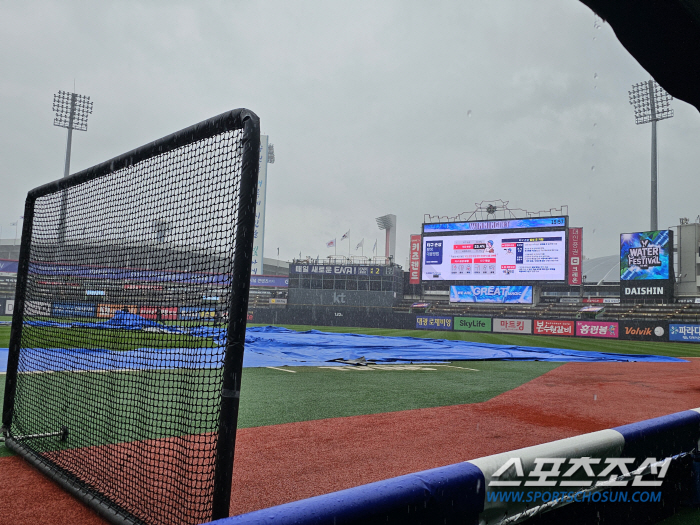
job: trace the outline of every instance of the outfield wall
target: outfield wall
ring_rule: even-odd
[[[363,307],[335,307],[318,305],[281,308],[258,309],[249,313],[248,321],[259,324],[282,325],[299,325],[406,329],[441,331],[462,331],[488,333],[508,333],[512,334],[615,339],[644,341],[700,343],[700,324],[676,323],[663,320],[656,321],[628,320],[611,321],[593,320],[504,318],[483,316],[458,316],[404,313],[397,313],[391,308]]]
[[[301,325],[456,331],[573,337],[617,339],[647,341],[700,343],[700,324],[678,323],[663,320],[655,321],[629,320],[612,321],[592,320],[506,318],[482,316],[458,316],[404,313],[395,312],[392,307],[342,307],[322,305],[301,305],[293,307],[257,309],[248,313],[248,322],[275,325]],[[71,303],[28,301],[24,309],[28,315],[54,317],[112,318],[115,311],[127,308],[129,312],[141,315],[146,319],[157,320],[158,306],[137,307],[133,305],[102,303]],[[216,318],[216,309],[212,306],[194,306],[190,307],[162,307],[160,316],[162,321],[210,321]],[[11,314],[14,306],[14,300],[7,299],[0,306],[0,314]]]
[[[502,524],[555,500],[565,493],[570,500],[569,504],[543,512],[537,523],[564,523],[568,525],[596,523],[653,523],[671,514],[681,505],[698,503],[700,465],[689,452],[697,449],[700,438],[700,408],[653,419],[407,475],[261,510],[213,522],[218,525],[280,525],[405,523],[410,524]],[[644,471],[634,471],[645,464],[649,467]],[[660,464],[663,459],[682,455]],[[606,486],[595,486],[606,481]]]

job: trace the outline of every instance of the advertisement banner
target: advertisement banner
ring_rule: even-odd
[[[620,322],[620,328],[619,339],[651,341],[669,341],[668,328],[668,321],[640,321],[624,320]]]
[[[119,268],[88,266],[30,262],[29,267],[29,273],[33,275],[48,277],[68,276],[82,278],[114,280],[170,282],[201,284],[219,283],[224,286],[230,283],[230,276],[226,274],[219,274],[154,270],[142,270]],[[65,285],[66,283],[59,281],[45,284]],[[79,286],[76,282],[75,286]]]
[[[667,230],[641,232],[620,234],[620,281],[652,280],[667,280],[672,277],[673,267],[672,255],[673,245],[672,231]]]
[[[576,321],[576,336],[587,337],[618,338],[619,334],[619,327],[618,322],[598,321]]]
[[[533,290],[532,286],[450,286],[450,303],[492,303],[515,304],[533,304]]]
[[[253,234],[253,249],[251,267],[251,275],[261,275],[264,273],[263,262],[263,256],[265,225],[266,193],[267,181],[268,147],[268,136],[264,135],[260,135],[259,158],[259,169],[258,178],[254,229]]]
[[[494,231],[501,230],[565,227],[567,223],[567,216],[549,217],[518,219],[490,220],[482,221],[460,222],[434,223],[427,223],[423,225],[423,233],[460,232],[468,232],[490,230]]]
[[[574,321],[550,320],[535,320],[533,333],[539,335],[549,335],[572,336],[574,335]]]
[[[15,300],[13,299],[7,299],[5,302],[4,315],[13,315],[14,309]]]
[[[27,316],[51,316],[51,304],[46,302],[34,301],[26,301],[25,306],[24,314]]]
[[[119,304],[121,305],[109,304],[98,304],[96,310],[96,316],[100,318],[112,318],[117,311],[128,311],[128,313],[137,314],[138,312],[138,307],[134,305],[127,305]]]
[[[288,277],[276,276],[252,275],[250,281],[250,286],[269,287],[288,287]]]
[[[593,297],[583,298],[583,303],[604,304],[619,304],[621,299],[617,298],[611,298]]]
[[[413,234],[410,237],[410,245],[409,268],[410,275],[409,284],[420,284],[420,271],[421,249],[421,236]]]
[[[207,307],[181,307],[178,312],[178,320],[192,320],[209,319],[214,318],[216,314],[215,309]]]
[[[454,330],[465,331],[491,332],[492,328],[492,318],[472,317],[454,317]]]
[[[576,227],[574,228],[569,228],[569,256],[568,279],[568,285],[582,285],[582,260],[583,258],[582,243],[583,228]]]
[[[290,266],[290,274],[322,274],[345,275],[387,276],[394,275],[394,267],[390,266],[368,266],[346,265],[327,265],[305,264],[295,264]]]
[[[146,319],[157,321],[159,321],[158,317],[158,310],[160,310],[160,321],[173,320],[177,320],[177,307],[140,307],[139,315]]]
[[[668,300],[673,296],[673,281],[669,280],[663,281],[650,281],[643,284],[640,282],[620,281],[620,293],[621,299],[627,302],[636,302]]]
[[[96,312],[96,305],[92,304],[76,303],[53,303],[52,308],[52,315],[58,317],[94,317]]]
[[[681,324],[671,323],[669,326],[669,341],[700,343],[700,325],[696,324]]]
[[[416,316],[416,329],[443,330],[452,330],[453,322],[452,317],[427,316],[423,315]]]
[[[285,298],[270,298],[269,301],[270,304],[281,304],[286,305],[287,303],[287,299]]]
[[[532,334],[532,320],[528,319],[497,319],[493,319],[493,332],[507,333],[528,334]]]
[[[10,260],[0,259],[0,273],[7,273],[16,274],[18,270],[18,261]]]

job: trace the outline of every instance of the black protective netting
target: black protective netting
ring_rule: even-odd
[[[211,519],[222,385],[225,334],[228,324],[241,180],[241,130],[225,132],[140,161],[112,173],[36,199],[32,225],[20,352],[10,436],[29,455],[62,473],[129,520],[168,525],[200,523]]]

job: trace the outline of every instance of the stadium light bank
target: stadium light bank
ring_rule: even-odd
[[[67,144],[64,171],[64,178],[69,177],[72,139],[72,130],[87,131],[87,125],[88,115],[92,113],[93,104],[90,100],[89,96],[80,95],[59,90],[58,94],[54,94],[53,109],[55,113],[54,126],[63,127],[67,128]],[[59,245],[62,245],[65,234],[65,222],[67,202],[67,193],[62,191],[59,231]]]
[[[653,231],[658,230],[658,206],[657,191],[658,187],[657,172],[658,167],[657,154],[657,140],[656,125],[657,121],[673,117],[674,113],[670,106],[671,96],[660,86],[654,80],[650,80],[633,85],[629,92],[630,104],[634,106],[636,125],[652,122],[651,165],[651,223],[649,228]]]

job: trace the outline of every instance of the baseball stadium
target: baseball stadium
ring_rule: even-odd
[[[681,522],[697,518],[698,484],[696,449],[700,433],[699,391],[700,292],[697,277],[700,224],[682,224],[673,230],[620,233],[619,256],[588,260],[582,256],[583,230],[570,225],[566,207],[518,217],[503,201],[482,203],[468,216],[426,217],[420,234],[411,235],[408,268],[395,263],[396,215],[376,219],[386,236],[385,256],[281,261],[255,257],[256,207],[267,163],[255,113],[236,109],[27,194],[21,244],[5,245],[4,288],[16,292],[3,300],[5,350],[0,351],[4,388],[2,464],[15,524],[37,520],[31,499],[42,498],[42,520],[90,523],[501,523]],[[680,283],[674,275],[693,272],[693,278]]]
[[[68,523],[79,525],[253,525],[468,524],[472,525],[635,524],[686,525],[700,522],[700,219],[681,218],[675,227],[658,228],[652,207],[652,225],[621,232],[605,257],[585,258],[586,232],[566,204],[535,212],[511,208],[506,200],[481,200],[472,211],[450,216],[448,210],[426,210],[420,231],[398,238],[395,213],[375,218],[384,241],[367,256],[264,257],[266,171],[276,158],[256,112],[244,108],[227,111],[81,171],[69,175],[71,131],[85,124],[92,103],[76,93],[58,92],[57,124],[68,129],[66,176],[28,191],[16,239],[0,239],[0,478],[5,482],[0,515],[11,524]],[[658,79],[635,85],[651,112],[647,123],[669,117],[653,101],[672,94],[700,108],[696,89],[687,92],[687,77],[700,71],[690,58],[672,73],[629,29],[660,20],[652,9],[628,17],[618,4],[584,0],[616,29],[621,43]],[[696,7],[671,17],[663,36],[690,40],[700,15]],[[405,265],[397,259],[397,242],[409,249]]]

